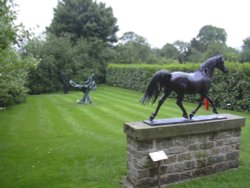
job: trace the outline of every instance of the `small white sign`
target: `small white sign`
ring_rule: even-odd
[[[159,151],[155,152],[149,153],[149,155],[153,162],[155,162],[168,159],[168,157],[164,151]]]

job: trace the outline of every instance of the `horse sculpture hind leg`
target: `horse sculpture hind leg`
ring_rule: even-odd
[[[158,103],[158,105],[155,111],[149,118],[150,121],[154,121],[153,120],[157,115],[160,108],[169,95],[170,95],[171,91],[169,92],[166,91],[160,99]]]
[[[218,113],[215,106],[213,101],[208,97],[206,95],[206,97],[211,105],[212,105],[213,111],[213,113],[218,114]]]
[[[184,94],[179,94],[177,97],[176,105],[177,104],[179,106],[183,113],[183,117],[187,119],[188,119],[188,116],[186,111],[182,103],[182,102],[184,98]]]

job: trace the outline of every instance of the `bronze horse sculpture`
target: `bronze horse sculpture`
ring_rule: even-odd
[[[141,103],[144,104],[150,101],[154,104],[162,90],[163,94],[160,99],[157,107],[155,111],[149,118],[151,122],[157,115],[161,106],[170,94],[173,90],[177,95],[177,99],[176,104],[179,106],[183,113],[183,117],[187,119],[193,117],[202,105],[205,98],[207,98],[213,109],[213,112],[217,114],[218,113],[212,100],[208,97],[208,93],[212,82],[211,77],[215,68],[220,69],[223,73],[227,73],[228,71],[224,64],[224,60],[223,56],[219,55],[208,59],[201,65],[199,69],[192,73],[176,72],[169,72],[165,70],[161,70],[156,72],[153,76],[144,95],[141,100]],[[184,98],[185,94],[200,94],[200,100],[198,105],[195,110],[190,113],[189,117],[182,103]]]

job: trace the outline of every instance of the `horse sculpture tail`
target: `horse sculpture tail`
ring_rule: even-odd
[[[163,87],[166,87],[170,83],[171,77],[171,73],[167,71],[163,70],[160,70],[155,73],[152,78],[144,95],[140,101],[142,105],[150,101],[153,103],[155,102],[159,95]]]

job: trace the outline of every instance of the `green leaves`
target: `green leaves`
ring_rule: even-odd
[[[30,68],[35,66],[36,62],[33,58],[28,58],[22,59],[16,50],[11,45],[15,44],[19,44],[26,39],[25,36],[29,35],[21,27],[21,25],[17,26],[13,23],[16,17],[16,12],[12,9],[14,9],[15,5],[12,0],[7,0],[3,1],[0,1],[0,89],[0,107],[4,107],[23,102],[26,98],[28,90],[27,86],[27,80],[28,72]]]
[[[210,43],[212,42],[221,43],[225,43],[227,39],[227,34],[225,30],[221,28],[216,27],[211,25],[206,25],[200,29],[199,34],[198,33],[197,37],[202,44],[206,46]]]
[[[34,66],[34,60],[32,63],[32,59],[21,59],[19,55],[15,51],[8,48],[9,49],[2,50],[0,53],[0,89],[1,87],[0,94],[0,106],[8,106],[22,102],[26,99],[27,95],[28,89],[26,86],[27,82],[28,71],[30,67]]]
[[[62,71],[67,75],[68,79],[71,79],[81,84],[91,73],[95,72],[95,80],[99,83],[105,81],[105,72],[106,64],[110,58],[110,51],[111,49],[107,47],[106,43],[100,39],[96,38],[87,39],[81,38],[74,44],[71,40],[71,35],[67,35],[60,37],[50,34],[45,42],[40,42],[35,40],[29,43],[27,47],[27,55],[32,54],[41,61],[37,68],[29,73],[29,88],[31,89],[31,93],[35,94],[40,93],[60,91],[62,87],[62,81],[59,75],[59,72]]]
[[[250,37],[246,38],[243,42],[244,43],[242,47],[241,60],[243,62],[250,62]]]
[[[8,47],[14,42],[15,34],[16,36],[15,29],[12,23],[15,18],[15,12],[11,10],[12,5],[13,7],[12,1],[9,2],[5,1],[0,1],[0,50],[6,49]]]
[[[116,36],[116,32],[118,31],[118,27],[116,24],[117,20],[113,15],[112,8],[106,8],[105,4],[93,2],[92,0],[64,0],[59,2],[57,7],[54,13],[54,17],[51,24],[48,29],[49,32],[59,37],[64,35],[66,33],[70,33],[72,37],[71,36],[72,41],[76,42],[80,38],[90,39],[94,37],[102,40],[105,42],[110,42],[112,43],[117,41]]]

